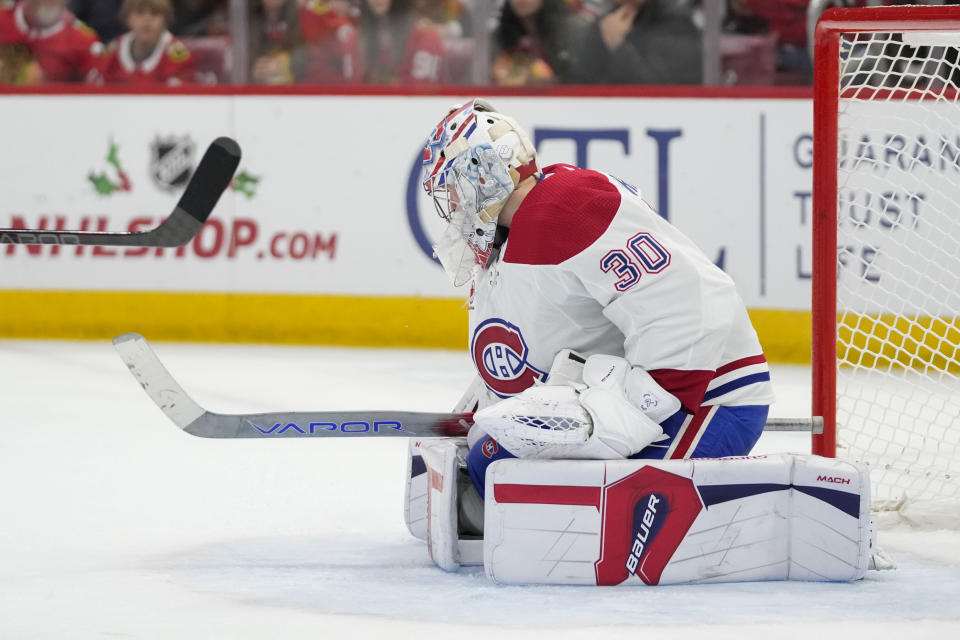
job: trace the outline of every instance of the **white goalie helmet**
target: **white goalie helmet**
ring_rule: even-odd
[[[434,129],[423,150],[423,187],[431,197],[439,215],[448,223],[445,232],[434,248],[435,253],[456,287],[468,283],[486,266],[491,254],[499,214],[508,197],[522,180],[538,173],[535,148],[527,135],[514,119],[496,112],[491,104],[481,99],[475,99],[451,109]]]

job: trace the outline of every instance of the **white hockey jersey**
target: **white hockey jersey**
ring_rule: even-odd
[[[469,316],[471,357],[487,388],[500,397],[514,396],[538,381],[545,382],[556,352],[568,347],[586,356],[599,353],[619,355],[647,370],[659,384],[679,398],[687,411],[696,411],[703,405],[768,405],[774,398],[767,363],[743,303],[730,277],[714,265],[693,243],[643,201],[636,189],[607,174],[565,165],[551,165],[517,210],[499,256],[475,281]]]

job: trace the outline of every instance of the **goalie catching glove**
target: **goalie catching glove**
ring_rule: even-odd
[[[607,355],[593,355],[585,360],[570,350],[563,350],[555,358],[548,380],[561,383],[534,386],[517,395],[477,412],[474,416],[475,424],[519,458],[561,458],[614,459],[627,458],[653,443],[665,438],[659,424],[680,409],[680,402],[656,383],[644,369],[632,366],[624,358]]]

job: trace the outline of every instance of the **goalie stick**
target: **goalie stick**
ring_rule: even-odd
[[[190,241],[196,234],[209,216],[224,190],[229,186],[240,160],[241,153],[239,145],[229,137],[219,137],[208,147],[172,213],[158,227],[146,231],[126,232],[79,231],[32,229],[0,229],[0,244],[83,245],[110,246],[178,247]]]
[[[113,343],[123,361],[148,395],[172,422],[191,435],[210,438],[385,436],[404,437],[452,437],[465,436],[473,422],[473,413],[434,413],[395,411],[320,411],[241,414],[221,414],[208,411],[195,402],[168,372],[142,335],[129,333],[115,337]],[[769,431],[794,431],[811,430],[815,433],[822,433],[822,418],[800,419],[769,419],[764,428]]]
[[[241,414],[221,414],[207,411],[193,400],[167,371],[142,335],[130,333],[115,337],[113,343],[121,358],[149,396],[176,425],[191,435],[212,438],[387,436],[418,437],[465,436],[472,423],[472,413],[456,414],[391,411],[320,411]]]

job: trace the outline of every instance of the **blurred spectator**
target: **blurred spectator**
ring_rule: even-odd
[[[498,25],[494,34],[494,54],[491,66],[491,78],[494,84],[512,86],[570,81],[574,56],[572,47],[585,25],[577,18],[565,0],[506,0],[502,8]]]
[[[185,44],[172,35],[167,27],[173,20],[173,8],[170,0],[124,0],[120,15],[130,30],[111,43],[101,64],[102,81],[108,84],[165,85],[178,85],[195,81],[194,61]]]
[[[473,35],[472,17],[470,12],[461,0],[412,0],[412,8],[416,16],[427,19],[437,25],[443,38],[454,38],[469,37]]]
[[[613,8],[613,0],[565,0],[568,5],[577,13],[587,19],[592,21],[598,17],[607,13]]]
[[[809,59],[814,60],[814,37],[816,24],[823,12],[829,8],[846,8],[898,4],[910,4],[909,0],[809,0],[806,15],[806,36]],[[941,1],[936,4],[946,4]]]
[[[185,37],[218,36],[229,34],[229,0],[173,0],[174,12],[174,20],[170,29],[176,36]]]
[[[730,33],[750,35],[769,33],[769,20],[753,11],[748,0],[728,0],[723,25],[723,31]]]
[[[288,84],[301,81],[305,75],[306,55],[299,18],[300,6],[297,0],[256,0],[250,19],[250,31],[249,46],[251,65],[250,79],[252,83],[273,85]]]
[[[443,42],[438,30],[427,20],[417,19],[411,10],[409,0],[361,0],[359,32],[353,41],[349,55],[355,65],[354,80],[369,84],[396,84],[413,85],[434,84],[440,82],[443,57]]]
[[[122,0],[69,0],[68,7],[71,12],[95,31],[103,43],[109,43],[127,30],[120,16]]]
[[[348,51],[356,37],[356,30],[352,16],[354,6],[344,0],[306,0],[301,6],[299,13],[300,33],[306,45],[306,62],[305,81],[316,84],[339,84],[352,80],[355,74],[355,64]]]
[[[776,61],[777,35],[769,31],[769,23],[767,19],[754,13],[745,0],[727,0],[727,10],[722,22],[721,33],[717,43],[721,70],[721,83],[727,85],[745,85],[764,86],[773,85],[776,80]]]
[[[777,53],[776,68],[780,83],[800,84],[809,83],[812,78],[812,64],[807,47],[807,13],[810,0],[780,0],[773,2],[766,0],[740,0],[735,3],[744,15],[752,14],[757,20],[766,20],[770,31],[777,34]]]
[[[67,0],[23,0],[15,4],[0,0],[0,82],[16,84],[36,84],[43,81],[54,82],[80,81],[94,76],[103,47],[95,33],[66,9]]]
[[[693,11],[690,4],[676,0],[616,0],[616,8],[596,21],[587,29],[576,56],[577,66],[575,77],[577,82],[609,84],[700,84],[702,76],[702,37],[693,22]]]

